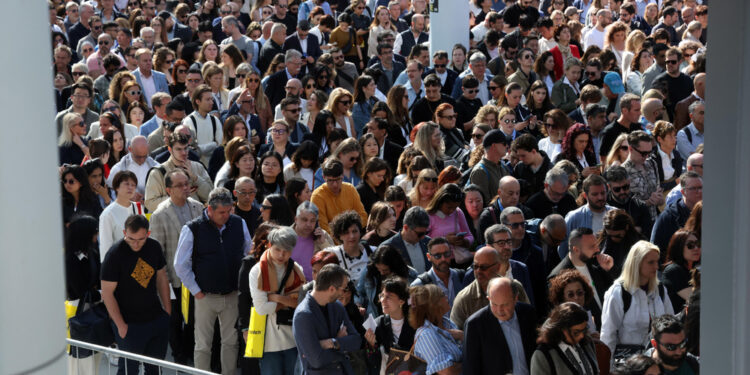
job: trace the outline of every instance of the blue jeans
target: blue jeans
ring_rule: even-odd
[[[265,352],[260,360],[260,368],[261,374],[290,375],[294,375],[295,364],[297,361],[297,347],[289,349],[275,352]]]
[[[120,338],[117,328],[113,322],[111,324],[115,333],[115,340],[120,350],[142,355],[158,359],[164,359],[167,351],[169,326],[169,316],[165,313],[163,313],[155,319],[151,321],[142,323],[129,323],[127,332],[124,338]],[[118,363],[118,369],[117,374],[122,375],[126,373],[126,365],[127,367],[127,374],[138,374],[140,362],[131,360],[120,357]],[[146,375],[159,373],[158,368],[152,365],[144,365]]]

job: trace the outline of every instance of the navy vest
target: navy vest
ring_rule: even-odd
[[[192,266],[196,281],[203,293],[224,294],[238,290],[238,276],[243,254],[244,244],[243,219],[235,215],[231,215],[225,226],[224,230],[220,233],[218,228],[204,215],[201,216],[187,223],[192,232],[194,238],[192,260]]]

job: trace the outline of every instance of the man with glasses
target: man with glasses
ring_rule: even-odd
[[[620,134],[627,133],[629,134],[635,131],[641,130],[641,126],[639,122],[641,111],[641,104],[640,99],[637,95],[630,93],[626,93],[620,97],[620,116],[614,121],[606,126],[601,132],[602,139],[599,154],[601,161],[606,159],[616,139]]]
[[[425,210],[418,206],[407,209],[404,218],[404,225],[398,233],[382,243],[382,245],[388,245],[397,248],[401,253],[402,257],[407,264],[421,274],[430,269],[431,265],[426,255],[428,251],[428,244],[430,241],[430,237],[426,235],[430,222],[429,216]]]
[[[174,169],[165,175],[165,186],[169,198],[161,203],[153,213],[150,220],[152,232],[151,237],[162,245],[166,261],[167,274],[175,297],[172,301],[172,311],[176,312],[170,316],[169,340],[175,362],[182,364],[187,364],[187,359],[192,357],[193,333],[191,324],[183,329],[182,324],[182,314],[178,313],[181,308],[181,282],[175,272],[174,261],[181,229],[186,223],[200,216],[204,205],[190,197],[190,183],[186,172],[180,169]]]
[[[550,168],[547,172],[543,181],[543,189],[533,195],[526,201],[526,205],[534,214],[534,218],[542,219],[554,213],[564,216],[569,212],[578,208],[574,197],[568,193],[568,188],[570,183],[567,173],[560,168]]]
[[[653,223],[648,206],[641,200],[632,195],[630,189],[630,182],[627,170],[621,166],[612,166],[605,173],[608,190],[607,204],[615,208],[624,210],[634,221],[637,231],[643,234],[645,238],[650,238]]]
[[[703,185],[702,177],[695,171],[689,171],[680,176],[680,183],[682,198],[667,206],[659,215],[654,224],[653,230],[651,234],[651,242],[660,248],[662,254],[666,254],[667,248],[672,235],[680,228],[684,226],[691,212],[697,203],[703,199],[702,193]],[[666,255],[662,255],[663,260]]]
[[[286,27],[286,36],[290,35],[295,31],[297,23],[297,19],[288,11],[289,6],[288,4],[288,0],[274,0],[272,2],[274,10],[274,14],[270,17],[270,21],[277,23],[283,23]]]
[[[424,78],[433,73],[439,78],[441,87],[440,92],[449,96],[452,92],[454,83],[458,75],[454,70],[446,68],[449,61],[448,54],[446,51],[441,50],[434,53],[433,58],[433,64],[431,68],[427,68],[423,74],[423,78]]]
[[[82,52],[84,42],[88,42],[92,45],[97,45],[98,38],[103,32],[103,24],[99,16],[90,16],[88,21],[90,28],[90,32],[84,36],[77,42],[76,49],[78,56],[84,56]]]
[[[550,273],[546,280],[551,280],[567,269],[576,269],[588,280],[589,284],[594,291],[593,295],[595,303],[590,306],[583,306],[591,310],[595,321],[600,327],[601,321],[601,314],[605,293],[613,283],[616,276],[610,273],[614,265],[614,261],[612,257],[601,252],[597,244],[597,238],[592,229],[585,227],[573,229],[569,237],[570,250],[567,255],[563,257],[562,261]]]
[[[479,91],[477,96],[485,105],[490,98],[488,86],[493,76],[486,70],[487,66],[487,59],[485,55],[480,52],[476,52],[469,58],[469,70],[466,71],[460,74],[454,84],[453,91],[451,96],[455,99],[458,99],[462,93],[462,81],[465,76],[469,74],[473,75],[479,82]]]
[[[523,299],[527,300],[531,292],[528,271],[525,265],[510,258],[511,248],[510,229],[500,224],[495,224],[485,232],[485,239],[490,238],[486,243],[492,243],[474,252],[474,258],[471,270],[473,274],[467,274],[466,280],[473,276],[474,280],[458,293],[451,308],[450,319],[459,327],[463,327],[467,319],[477,311],[488,305],[486,290],[490,280],[497,277],[506,277],[511,278],[518,289],[524,290]],[[528,291],[524,289],[524,282],[526,283]]]
[[[102,263],[101,276],[102,298],[112,321],[111,325],[115,335],[115,341],[121,350],[158,359],[165,359],[169,332],[169,317],[172,311],[171,307],[168,275],[166,269],[166,261],[159,242],[149,237],[149,222],[143,215],[131,215],[124,223],[124,238],[114,243],[113,247],[107,253]],[[119,357],[118,373],[139,373],[140,362]],[[145,364],[145,373],[158,373],[156,366]]]
[[[294,50],[302,52],[303,66],[300,74],[303,75],[307,72],[312,72],[315,63],[322,53],[317,36],[310,34],[311,24],[306,20],[302,20],[297,23],[296,32],[287,37],[283,45],[283,51]]]
[[[452,307],[456,296],[464,287],[463,279],[466,271],[464,270],[449,268],[453,259],[453,252],[451,244],[443,237],[431,238],[427,245],[428,251],[426,255],[429,262],[433,265],[429,270],[420,274],[411,284],[412,287],[433,284],[438,285],[447,297],[450,304]]]
[[[194,357],[195,367],[202,370],[211,370],[210,364],[215,321],[219,319],[221,342],[221,366],[223,374],[234,374],[237,364],[238,346],[236,324],[238,317],[238,277],[242,258],[249,253],[252,243],[248,229],[243,219],[231,213],[234,202],[231,194],[226,188],[216,188],[209,194],[207,207],[200,216],[182,227],[174,262],[175,272],[183,284],[195,298],[195,340]]]
[[[174,100],[182,106],[185,113],[192,113],[194,109],[191,99],[193,93],[198,87],[204,83],[202,74],[200,68],[191,66],[187,73],[185,84],[186,87],[184,92],[176,96]]]
[[[83,119],[86,126],[86,134],[88,134],[92,123],[98,121],[98,114],[89,109],[93,92],[93,88],[82,82],[71,85],[71,97],[72,105],[68,108],[58,113],[55,118],[58,136],[62,130],[63,117],[68,113],[73,112],[80,115]]]
[[[357,191],[353,185],[343,182],[343,164],[338,159],[332,159],[325,162],[322,168],[322,173],[325,183],[317,187],[314,191],[311,197],[311,202],[315,204],[319,210],[319,222],[321,227],[329,233],[331,233],[330,222],[339,214],[349,210],[354,210],[360,216],[363,226],[367,221],[367,214]]]
[[[509,228],[511,232],[512,245],[511,243],[512,252],[511,259],[518,261],[524,264],[528,269],[532,293],[529,297],[530,302],[535,306],[540,313],[544,313],[546,310],[547,293],[545,265],[541,249],[533,243],[531,236],[526,234],[526,225],[525,218],[522,211],[516,207],[507,207],[501,212],[500,219],[500,223]]]
[[[660,366],[663,375],[694,375],[699,374],[699,359],[692,354],[687,352],[687,339],[684,331],[683,324],[676,316],[666,314],[661,316],[654,318],[651,324],[652,337],[651,342],[652,347],[645,353],[660,361]]]
[[[656,162],[652,159],[648,158],[652,152],[653,148],[653,137],[642,131],[638,130],[628,135],[629,158],[621,165],[627,170],[630,183],[630,189],[634,197],[644,201],[649,208],[651,219],[655,220],[658,212],[657,207],[664,203],[663,193],[658,176]]]
[[[354,92],[353,84],[358,75],[357,68],[354,63],[346,61],[343,53],[339,47],[333,47],[329,50],[334,62],[334,67],[336,74],[335,83],[337,87],[341,87],[350,92]]]
[[[603,219],[606,213],[615,208],[606,204],[607,200],[607,183],[604,178],[596,174],[592,174],[585,179],[582,185],[583,191],[583,196],[587,203],[576,209],[568,213],[565,217],[567,232],[571,233],[573,229],[580,228],[591,228],[595,234],[604,229]],[[561,257],[565,256],[568,252],[568,242],[567,239],[560,244],[558,252]]]
[[[106,67],[104,61],[107,56],[114,56],[117,60],[114,68],[110,67],[111,77],[121,66],[125,66],[125,61],[120,60],[119,56],[112,54],[111,50],[113,43],[112,37],[109,34],[103,33],[98,36],[98,48],[97,52],[89,56],[89,58],[85,61],[89,70],[89,74],[94,80],[107,73]]]
[[[668,98],[666,101],[666,111],[669,117],[669,122],[674,119],[675,104],[688,97],[694,90],[693,82],[690,77],[680,71],[680,63],[682,60],[682,54],[678,48],[672,47],[666,53],[666,71],[655,78],[653,84],[661,83],[667,86]]]
[[[161,92],[169,94],[168,82],[164,73],[158,71],[152,70],[152,54],[150,50],[145,48],[137,49],[135,56],[139,68],[131,72],[136,78],[137,82],[141,88],[144,97],[150,108],[152,105],[151,100],[154,94]]]
[[[141,8],[143,11],[143,16],[150,22],[156,15],[156,6],[154,0],[142,0],[141,4]]]
[[[309,134],[310,132],[309,128],[303,123],[299,122],[300,114],[302,110],[301,100],[297,97],[292,96],[284,98],[279,105],[281,109],[281,114],[289,126],[291,132],[289,136],[289,142],[296,144],[300,144],[304,139],[305,135]],[[301,91],[301,83],[295,79],[296,82],[299,86]]]
[[[69,45],[76,48],[76,50],[79,56],[83,56],[81,50],[78,46],[80,41],[91,32],[91,27],[90,20],[92,16],[95,16],[95,10],[92,4],[88,2],[83,2],[78,8],[79,17],[78,21],[71,28],[67,29],[68,33]],[[89,39],[92,45],[94,40]],[[97,18],[101,21],[98,15]]]
[[[70,31],[76,23],[78,23],[80,19],[79,12],[79,5],[74,1],[68,1],[65,5],[65,11],[66,15],[63,21],[64,26],[66,30]]]

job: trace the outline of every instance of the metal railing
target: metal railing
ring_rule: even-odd
[[[71,346],[71,350],[74,354],[77,349],[87,349],[95,352],[118,356],[129,360],[152,365],[157,366],[159,370],[159,374],[173,374],[208,375],[216,375],[216,373],[197,369],[192,367],[153,358],[113,348],[101,346],[85,342],[67,338],[66,343]],[[117,373],[117,368],[107,363],[107,366],[112,373]],[[100,370],[98,374],[103,374]],[[166,372],[163,370],[172,370]],[[130,375],[138,375],[136,374],[127,374]],[[74,373],[68,375],[74,375]]]

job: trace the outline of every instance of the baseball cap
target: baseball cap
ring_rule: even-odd
[[[564,14],[567,17],[572,17],[572,16],[582,12],[583,11],[573,6],[570,6],[565,9]]]
[[[608,72],[604,78],[604,82],[609,88],[612,93],[618,95],[624,93],[624,88],[622,80],[619,74],[615,72]]]
[[[501,130],[497,129],[493,129],[486,133],[483,139],[482,144],[485,149],[497,143],[502,143],[508,146],[508,140]]]

